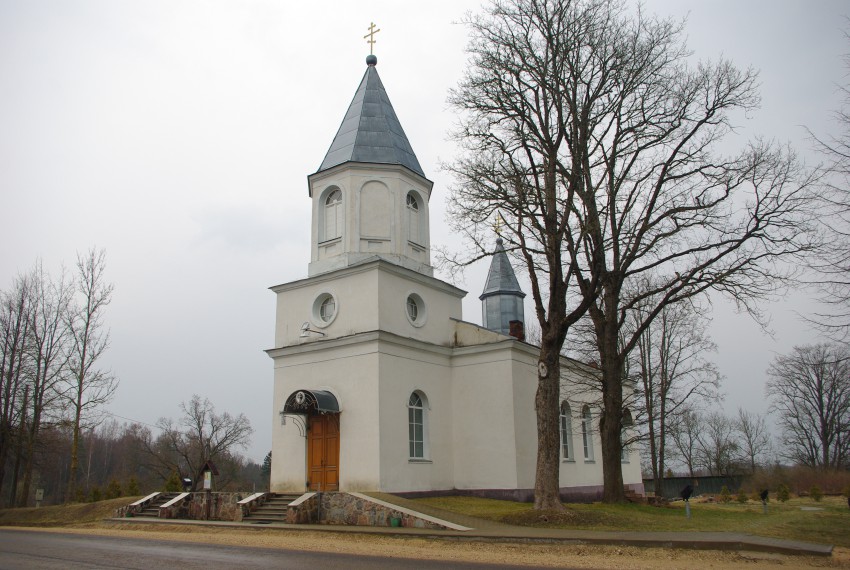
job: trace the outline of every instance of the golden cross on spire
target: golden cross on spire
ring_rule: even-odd
[[[372,21],[368,29],[369,29],[369,33],[364,36],[364,37],[370,45],[370,55],[374,54],[373,53],[374,45],[376,41],[374,38],[374,34],[381,31],[380,29],[375,29],[375,25]]]
[[[497,211],[495,220],[493,226],[495,233],[499,236],[501,235],[501,231],[503,227],[504,223],[501,213]]]

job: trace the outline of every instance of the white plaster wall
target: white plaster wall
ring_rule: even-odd
[[[277,306],[275,340],[275,347],[309,344],[343,336],[347,336],[364,331],[377,330],[379,326],[379,297],[368,292],[376,292],[378,288],[378,271],[374,269],[356,271],[334,278],[313,278],[282,286],[277,295]],[[313,306],[317,297],[325,292],[331,293],[337,301],[336,317],[328,326],[313,316]],[[312,328],[325,334],[312,333],[307,337],[301,337],[301,327],[303,322],[309,322]]]
[[[512,387],[510,350],[495,350],[462,352],[453,358],[452,381],[452,396],[454,403],[454,422],[453,430],[454,448],[455,486],[460,489],[511,489],[517,486],[514,410],[511,395]]]
[[[273,410],[272,437],[272,460],[270,478],[271,484],[269,489],[273,492],[300,492],[305,490],[306,474],[306,445],[305,438],[300,435],[299,428],[293,420],[287,420],[287,426],[281,426],[279,413],[283,408],[286,398],[292,393],[287,382],[286,371],[276,365],[272,406]]]
[[[454,322],[455,329],[454,340],[454,346],[473,346],[501,341],[505,340],[506,336],[474,324],[458,320]]]
[[[297,435],[297,427],[291,422],[281,427],[278,414],[283,408],[286,398],[298,389],[314,389],[327,390],[335,394],[341,407],[340,422],[340,490],[373,490],[379,488],[379,430],[375,404],[378,400],[378,365],[377,344],[373,341],[324,347],[311,347],[299,352],[295,350],[275,358],[275,424],[273,434],[272,490],[298,486],[302,489],[306,480],[306,439]]]
[[[516,455],[517,487],[526,489],[534,487],[536,470],[537,450],[537,427],[536,412],[534,403],[537,387],[537,357],[523,352],[513,350],[513,395]]]
[[[453,488],[452,419],[453,401],[451,387],[451,373],[448,350],[441,354],[421,349],[415,346],[404,346],[384,341],[381,345],[381,372],[379,405],[381,442],[381,489],[387,491],[418,491]],[[426,460],[409,459],[409,420],[407,404],[412,393],[418,390],[427,397],[427,406],[425,414],[426,438]]]
[[[627,456],[629,461],[622,463],[623,478],[624,484],[630,484],[635,485],[643,483],[640,465],[640,455],[636,448],[636,445],[632,445]]]
[[[435,280],[411,280],[408,275],[390,271],[385,268],[381,272],[377,294],[380,299],[380,328],[398,335],[448,347],[453,343],[454,325],[452,318],[460,318],[462,311],[462,298],[465,293],[452,287],[445,287],[442,283]],[[417,294],[424,302],[425,315],[423,325],[417,327],[409,321],[406,307],[407,299],[410,294]]]
[[[375,262],[275,287],[277,294],[275,347],[302,345],[347,336],[366,331],[383,330],[402,336],[446,346],[453,342],[454,323],[451,319],[460,317],[465,292],[434,278],[423,276],[387,263]],[[329,324],[322,323],[313,313],[314,301],[323,293],[331,293],[337,301],[336,316]],[[419,295],[424,302],[426,315],[423,326],[416,326],[408,320],[406,302],[411,292]],[[301,337],[301,325],[308,321],[312,328],[324,334],[312,333],[306,337]]]

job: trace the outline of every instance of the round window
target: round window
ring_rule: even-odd
[[[316,326],[323,328],[331,324],[334,320],[338,313],[339,304],[335,296],[328,292],[323,292],[317,296],[313,303],[312,310],[312,320]]]
[[[407,306],[408,316],[411,321],[416,321],[418,317],[418,306],[416,300],[410,295],[407,300]]]
[[[405,306],[406,316],[408,320],[413,326],[420,327],[424,325],[426,320],[427,314],[425,305],[423,299],[417,293],[409,293],[407,296]]]

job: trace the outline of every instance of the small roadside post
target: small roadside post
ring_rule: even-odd
[[[686,518],[690,519],[691,516],[689,503],[689,499],[693,493],[693,488],[691,485],[687,485],[680,493],[681,498],[685,501],[685,508]]]
[[[203,487],[205,495],[205,520],[210,520],[211,510],[211,492],[213,485],[213,476],[218,476],[218,472],[217,469],[212,461],[208,460],[202,469],[203,479]]]

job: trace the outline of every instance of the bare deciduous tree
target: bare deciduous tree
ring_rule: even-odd
[[[818,273],[814,283],[821,294],[821,300],[827,304],[829,310],[807,318],[834,339],[845,341],[850,337],[850,88],[846,85],[839,87],[844,98],[844,105],[833,113],[833,124],[837,126],[839,132],[829,137],[820,137],[810,132],[816,148],[826,160],[828,176],[818,197],[823,202],[821,226],[827,237],[814,255],[808,257],[809,265]],[[845,57],[845,67],[850,68],[850,55]]]
[[[686,406],[682,413],[670,423],[670,434],[676,454],[687,468],[689,477],[694,477],[699,465],[699,435],[702,429],[702,416],[698,411],[690,407]]]
[[[148,465],[165,480],[172,473],[176,473],[181,477],[187,477],[193,480],[192,491],[197,489],[202,469],[208,460],[215,462],[220,459],[234,455],[236,451],[249,445],[253,430],[247,417],[243,414],[233,416],[226,412],[218,414],[210,401],[195,394],[188,403],[180,403],[183,415],[176,424],[171,418],[161,418],[157,424],[162,433],[156,438],[152,438],[149,430],[141,430],[140,443],[149,460]]]
[[[30,410],[31,418],[27,428],[23,486],[18,501],[18,506],[26,506],[32,483],[35,453],[43,421],[48,414],[58,416],[60,412],[57,405],[68,359],[67,341],[69,336],[66,319],[73,290],[63,271],[57,280],[52,279],[44,270],[39,260],[32,273],[33,297],[30,332],[31,371],[29,376],[31,383]]]
[[[605,502],[624,501],[621,454],[624,373],[628,357],[643,333],[665,307],[715,289],[732,296],[738,304],[757,315],[755,301],[776,291],[778,280],[788,276],[776,259],[810,250],[811,180],[790,151],[758,140],[730,157],[719,152],[719,142],[733,129],[732,116],[758,107],[756,73],[740,70],[727,61],[690,66],[682,37],[683,24],[630,11],[621,0],[492,0],[484,15],[469,17],[471,65],[449,101],[462,112],[456,136],[465,151],[449,168],[457,179],[450,201],[455,228],[475,245],[475,257],[486,255],[485,229],[497,210],[504,215],[506,247],[525,263],[542,334],[541,359],[551,373],[567,330],[587,309],[593,324],[601,374],[602,411],[601,434]],[[554,506],[558,479],[557,390],[552,377],[540,376],[538,387],[538,456],[535,506]],[[629,313],[637,306],[646,307],[643,319],[624,337]],[[650,288],[638,287],[652,277]]]
[[[771,438],[764,415],[750,412],[739,406],[737,418],[733,424],[738,435],[739,452],[752,474],[756,469],[771,452]]]
[[[850,459],[850,351],[844,346],[833,344],[796,347],[790,355],[777,357],[769,367],[765,392],[771,403],[770,411],[776,414],[778,424],[782,431],[781,455],[803,465],[814,467],[838,468],[847,466]]]
[[[2,489],[9,452],[14,444],[20,458],[21,439],[14,426],[19,426],[26,409],[26,401],[24,385],[28,363],[27,350],[29,339],[30,314],[32,307],[32,285],[28,276],[23,276],[16,279],[11,292],[0,294],[0,341],[2,345],[0,355],[0,489]],[[13,473],[13,478],[17,478],[17,465]],[[0,504],[4,503],[0,493]]]
[[[98,368],[99,361],[109,345],[109,330],[104,328],[103,319],[104,312],[111,299],[113,285],[107,282],[105,277],[106,257],[104,250],[91,249],[84,255],[78,254],[76,269],[76,289],[80,302],[69,311],[68,324],[70,337],[69,366],[70,375],[69,384],[64,393],[71,415],[72,441],[69,480],[66,495],[66,502],[76,499],[76,488],[79,465],[79,451],[81,430],[96,425],[97,420],[93,413],[98,407],[108,402],[113,395],[118,383],[117,379],[108,371]]]
[[[645,328],[630,359],[636,361],[633,366],[640,379],[638,390],[643,397],[640,415],[644,420],[656,497],[662,496],[662,487],[668,450],[668,434],[680,415],[717,399],[720,377],[715,365],[707,359],[708,355],[716,351],[716,346],[705,334],[707,323],[689,302],[666,306],[653,324]],[[640,323],[643,317],[638,314],[635,321]],[[640,307],[634,311],[640,314]]]
[[[698,455],[699,465],[713,475],[728,475],[732,473],[739,451],[739,445],[736,436],[733,422],[726,416],[718,411],[703,415],[701,429],[697,435]]]

